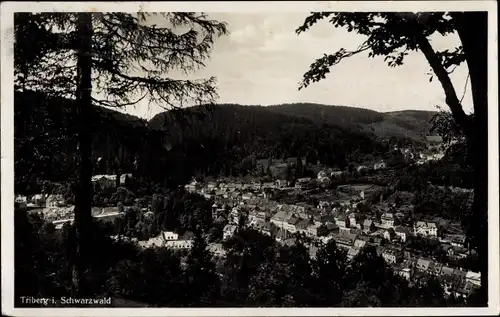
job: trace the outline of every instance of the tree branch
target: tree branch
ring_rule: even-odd
[[[441,84],[445,93],[447,106],[449,106],[454,118],[466,135],[471,135],[471,122],[469,117],[465,113],[447,71],[443,66],[437,55],[426,37],[422,35],[417,35],[416,40],[420,49],[426,58]]]

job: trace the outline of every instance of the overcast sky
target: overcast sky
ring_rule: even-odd
[[[324,53],[332,53],[343,47],[347,49],[354,49],[363,41],[364,37],[339,28],[335,28],[325,20],[312,27],[307,33],[296,35],[295,29],[302,24],[308,13],[287,12],[289,13],[208,13],[210,18],[227,22],[230,34],[218,39],[206,68],[196,72],[196,77],[216,76],[218,81],[219,103],[235,103],[247,105],[269,105],[296,102],[311,102],[332,105],[345,105],[371,109],[383,112],[409,109],[436,110],[436,105],[446,108],[444,101],[444,93],[438,81],[429,82],[430,67],[421,52],[410,53],[402,67],[389,68],[382,58],[368,58],[366,54],[360,54],[345,60],[334,67],[326,79],[298,92],[298,84],[311,63]],[[144,103],[137,106],[126,108],[126,112],[148,119],[164,109]],[[462,96],[467,75],[467,66],[464,64],[451,75],[458,95]],[[457,36],[437,37],[431,38],[431,43],[435,49],[454,48],[459,42]],[[469,112],[472,106],[469,88],[463,100],[464,108]]]

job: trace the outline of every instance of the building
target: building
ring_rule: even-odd
[[[19,195],[15,197],[15,202],[19,207],[20,208],[26,208],[27,206],[27,198],[28,197]]]
[[[27,204],[27,207],[41,207],[45,206],[45,202],[48,195],[46,194],[36,194],[31,197],[30,203]]]
[[[356,227],[357,223],[356,218],[356,214],[354,213],[350,213],[348,217],[349,221],[350,227]]]
[[[340,232],[339,228],[336,224],[332,223],[325,223],[327,224],[321,227],[322,228],[326,228],[326,232],[331,233],[329,232],[338,233]],[[320,228],[320,232],[317,234],[322,234]]]
[[[236,231],[237,230],[237,226],[232,224],[229,224],[225,226],[223,230],[223,239],[226,240],[232,237]]]
[[[381,226],[383,226],[385,228],[390,228],[394,227],[394,215],[391,213],[384,213],[381,217]]]
[[[311,224],[309,220],[305,219],[303,219],[299,221],[298,222],[296,225],[296,231],[300,233],[306,234],[307,236],[308,232],[308,228],[310,225]]]
[[[402,255],[398,252],[395,250],[390,249],[386,248],[382,253],[382,256],[385,261],[389,264],[394,264],[398,263],[402,261]]]
[[[192,240],[168,240],[170,241],[165,241],[165,247],[167,248],[174,249],[178,249],[176,250],[182,249],[187,250],[192,248],[194,241]]]
[[[416,269],[422,272],[428,272],[431,261],[426,259],[420,258],[417,261],[416,265]]]
[[[406,241],[411,234],[411,232],[410,228],[403,226],[396,226],[394,229],[396,235],[403,243],[406,242]]]
[[[443,252],[450,258],[453,259],[455,256],[454,250],[452,245],[448,244],[443,244],[442,247]]]
[[[455,247],[459,247],[461,248],[466,247],[466,239],[465,235],[455,235],[450,241],[451,245]]]
[[[293,234],[293,233],[297,232],[297,225],[300,221],[301,219],[294,216],[292,216],[287,221],[283,223],[283,228]]]
[[[212,206],[212,219],[215,221],[218,217],[219,212],[219,208],[217,204],[215,202]]]
[[[338,216],[334,218],[337,225],[342,229],[342,228],[346,228],[346,219],[345,214],[341,213],[337,215]]]
[[[281,188],[285,188],[289,186],[289,182],[287,180],[283,179],[279,179],[275,181],[275,183],[276,187]]]
[[[363,221],[363,225],[362,228],[363,232],[367,234],[371,232],[374,228],[374,225],[372,220],[370,219],[366,219]]]
[[[198,192],[202,189],[202,185],[198,182],[195,180],[194,180],[190,183],[184,186],[185,190],[188,192],[193,193]]]
[[[404,278],[408,281],[410,281],[411,277],[411,269],[408,267],[404,267],[397,270],[396,269],[396,273],[400,276]]]
[[[345,248],[353,246],[356,239],[357,235],[348,233],[342,233],[344,234],[334,235],[333,236],[336,241],[337,245],[337,246]]]
[[[319,180],[323,178],[328,177],[329,177],[329,173],[327,171],[323,170],[319,172],[318,171],[317,178]]]
[[[481,273],[471,272],[473,271],[468,271],[466,274],[465,279],[466,277],[466,281],[478,287],[482,286],[481,285]]]
[[[98,183],[101,188],[109,188],[116,187],[116,180],[117,176],[115,175],[95,175],[91,177],[91,181],[95,187]]]
[[[165,241],[176,240],[180,239],[179,238],[179,235],[176,233],[169,231],[166,231],[162,232],[163,237]]]
[[[364,248],[366,244],[366,241],[360,239],[356,239],[354,242],[354,248],[359,250]]]
[[[214,257],[222,257],[226,255],[226,251],[224,249],[222,244],[220,243],[212,243],[208,245],[208,251],[212,253]]]
[[[429,274],[436,276],[440,276],[441,272],[443,266],[442,263],[436,261],[432,261],[429,266],[428,271]]]
[[[290,216],[290,214],[288,211],[284,210],[279,210],[278,212],[271,217],[270,221],[278,227],[280,227],[280,228],[284,226],[284,224]]]
[[[295,188],[298,189],[302,190],[311,189],[315,187],[315,183],[311,178],[307,177],[308,178],[300,178],[296,180],[295,184]]]
[[[216,189],[217,188],[217,184],[213,182],[208,182],[207,187],[208,190],[211,191]]]
[[[414,226],[414,233],[415,235],[419,235],[427,237],[437,237],[438,234],[437,229],[436,223],[432,222],[417,221],[417,222]]]
[[[385,230],[383,234],[384,239],[389,240],[387,241],[392,241],[396,236],[395,230],[391,228]]]
[[[318,229],[319,229],[321,225],[316,223],[307,227],[307,236],[311,237],[315,237],[319,236],[319,234]]]
[[[120,175],[120,185],[125,185],[126,181],[132,179],[132,177],[133,177],[131,173],[128,173]]]

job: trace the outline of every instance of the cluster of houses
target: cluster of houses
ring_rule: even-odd
[[[15,197],[15,203],[22,209],[27,209],[29,214],[41,214],[45,220],[53,223],[56,229],[61,229],[66,222],[72,223],[74,220],[74,210],[75,206],[67,203],[66,199],[61,194],[36,194],[31,196],[25,196],[19,195]],[[117,217],[121,217],[123,213],[119,211],[118,207],[114,206],[112,207],[92,207],[92,216],[97,219],[105,221],[111,221]]]
[[[66,206],[66,201],[62,195],[50,194],[34,194],[36,195],[29,196],[17,195],[15,198],[15,203],[19,205],[19,207],[24,208],[42,208],[46,207],[49,208],[62,207]]]
[[[316,207],[304,203],[280,204],[266,196],[265,187],[248,184],[220,184],[210,183],[205,186],[199,183],[191,183],[195,191],[215,200],[212,213],[214,219],[224,216],[229,222],[223,230],[223,239],[228,239],[236,232],[242,217],[247,220],[246,225],[274,238],[279,242],[285,244],[295,244],[295,233],[299,233],[315,242],[309,245],[311,257],[315,256],[318,246],[317,242],[326,243],[333,238],[339,247],[346,249],[348,258],[353,259],[363,247],[370,244],[376,246],[378,253],[401,274],[412,280],[427,271],[419,270],[417,265],[411,263],[434,263],[433,270],[442,265],[423,256],[418,257],[407,251],[403,252],[401,245],[414,236],[439,240],[443,249],[450,258],[460,258],[469,255],[462,234],[447,238],[439,234],[437,221],[416,221],[411,227],[401,224],[402,213],[388,211],[392,209],[385,205],[380,208],[385,211],[378,219],[372,215],[360,214],[357,209],[358,203],[364,200],[363,190],[357,197],[335,201],[320,201]],[[476,282],[458,284],[454,282],[447,289],[450,293],[463,294],[464,288],[473,289]],[[269,188],[281,189],[277,184],[270,183]]]
[[[450,295],[452,294],[456,297],[466,298],[474,290],[481,286],[481,275],[482,274],[470,271],[465,271],[459,268],[451,268],[439,262],[423,258],[413,258],[409,255],[408,258],[401,262],[393,266],[395,272],[404,278],[414,283],[424,282],[427,278],[432,276],[437,278],[443,287],[445,294]]]
[[[127,180],[132,178],[132,174],[130,173],[125,173],[127,174],[122,174],[119,176],[119,180],[117,182],[117,175],[96,175],[92,176],[91,181],[94,186],[99,185],[101,189],[108,188],[112,188],[117,186],[117,185],[121,186],[125,184]]]

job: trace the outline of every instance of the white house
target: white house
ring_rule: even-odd
[[[363,249],[365,247],[366,243],[366,241],[360,239],[356,239],[354,243],[354,248],[359,249]]]
[[[164,231],[163,233],[162,231],[163,237],[165,240],[166,241],[174,240],[178,240],[179,238],[178,234],[170,231]]]
[[[19,207],[23,208],[27,207],[27,198],[28,197],[19,195],[15,197],[15,204],[16,202],[19,206]]]
[[[209,190],[213,190],[217,187],[216,183],[212,182],[209,182],[207,185],[207,189]]]
[[[192,240],[171,240],[165,242],[165,246],[166,248],[177,249],[191,249],[193,245],[194,241]]]
[[[414,234],[417,235],[428,236],[437,237],[437,228],[436,223],[432,222],[417,221],[417,222],[414,226]]]
[[[389,250],[385,250],[382,254],[383,259],[388,263],[390,264],[394,264],[396,261],[396,257],[394,253]]]
[[[481,273],[471,272],[473,271],[468,271],[466,274],[466,281],[475,285],[479,287],[481,286]]]
[[[237,229],[237,227],[238,226],[229,224],[225,226],[223,230],[223,239],[226,240],[233,236]]]
[[[381,217],[381,225],[385,228],[390,228],[394,226],[394,215],[391,213],[384,213]]]
[[[410,280],[411,274],[411,269],[407,267],[405,267],[398,270],[397,269],[397,274],[404,278],[408,281]]]
[[[215,256],[223,256],[227,253],[226,252],[224,249],[222,244],[220,243],[213,243],[208,245],[208,250]]]

